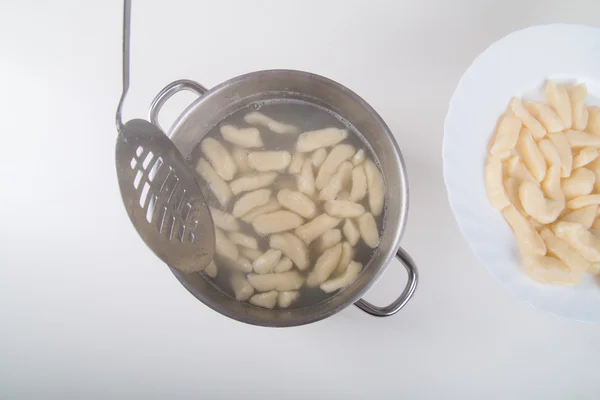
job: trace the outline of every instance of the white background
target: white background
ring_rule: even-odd
[[[210,87],[241,73],[268,68],[302,69],[330,77],[354,90],[376,108],[394,132],[408,167],[411,203],[407,229],[402,244],[420,266],[420,283],[413,301],[396,316],[377,320],[352,307],[324,321],[300,328],[270,329],[247,326],[217,314],[194,299],[142,243],[128,221],[118,191],[114,163],[114,113],[120,92],[120,50],[122,10],[121,1],[3,1],[0,5],[0,113],[3,122],[0,167],[0,399],[175,399],[186,398],[219,399],[246,398],[266,399],[349,398],[396,399],[597,399],[600,395],[600,326],[568,322],[539,312],[518,301],[493,280],[471,254],[451,214],[443,184],[440,152],[447,103],[462,73],[477,54],[508,32],[531,25],[552,22],[599,23],[600,1],[461,0],[390,1],[135,1],[133,6],[132,85],[125,118],[143,117],[154,94],[173,79],[190,78]],[[382,304],[393,300],[403,283],[403,271],[396,261],[366,299]],[[164,113],[172,119],[193,96],[179,96]]]

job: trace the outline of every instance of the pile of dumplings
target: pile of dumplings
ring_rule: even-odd
[[[513,231],[521,253],[523,268],[530,277],[539,282],[557,285],[576,285],[586,273],[600,274],[600,222],[598,218],[600,201],[600,107],[587,105],[587,88],[585,84],[563,85],[553,81],[546,81],[543,91],[546,103],[531,101],[524,102],[515,97],[510,102],[506,112],[499,119],[494,136],[491,141],[485,168],[485,184],[488,197],[493,207],[500,211]]]
[[[237,300],[266,308],[286,308],[299,299],[302,287],[317,288],[326,293],[333,293],[349,285],[357,279],[363,267],[361,263],[354,260],[356,247],[362,245],[370,251],[378,246],[380,237],[376,219],[384,213],[384,181],[379,169],[363,149],[357,149],[350,143],[348,130],[333,127],[301,133],[297,127],[277,121],[257,111],[244,115],[245,128],[224,124],[219,127],[220,139],[217,135],[205,137],[200,144],[201,157],[197,161],[196,171],[205,182],[219,205],[210,209],[215,224],[216,258],[204,272],[214,279],[222,268],[228,270],[230,287]],[[269,148],[269,135],[292,135],[290,149]]]

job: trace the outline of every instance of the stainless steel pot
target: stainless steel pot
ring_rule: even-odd
[[[231,113],[253,102],[277,99],[302,100],[328,109],[348,121],[360,134],[365,144],[369,146],[377,157],[384,176],[386,191],[384,224],[379,247],[366,267],[354,283],[325,301],[308,307],[286,310],[268,310],[237,301],[221,291],[201,274],[185,274],[171,267],[172,272],[187,290],[206,305],[228,317],[251,324],[274,327],[295,326],[314,322],[333,315],[353,303],[365,312],[377,316],[390,316],[400,310],[412,296],[417,284],[417,269],[411,257],[399,247],[406,221],[408,206],[408,189],[406,171],[399,148],[389,129],[377,112],[355,93],[340,84],[323,77],[305,72],[289,70],[268,70],[246,74],[227,81],[209,90],[190,80],[181,80],[169,84],[154,99],[150,108],[150,121],[158,125],[158,115],[163,104],[174,94],[183,90],[192,91],[199,96],[178,118],[171,129],[169,135],[183,156],[188,159],[193,149],[210,130]],[[399,297],[390,305],[383,307],[373,305],[360,298],[379,278],[395,254],[408,271],[408,281]]]

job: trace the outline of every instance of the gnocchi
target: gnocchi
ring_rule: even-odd
[[[291,161],[291,156],[289,152],[285,151],[255,151],[248,154],[248,163],[251,168],[260,172],[273,171],[281,171],[288,167]]]
[[[278,296],[278,291],[271,291],[269,292],[256,294],[249,299],[250,304],[260,307],[269,309],[273,309],[276,304]]]
[[[528,112],[543,125],[547,132],[552,133],[561,131],[565,129],[565,126],[563,122],[555,112],[547,105],[543,103],[539,102],[535,102],[526,102],[524,105]]]
[[[238,199],[234,205],[232,213],[234,217],[240,217],[257,207],[267,204],[270,198],[271,193],[271,189],[259,189],[245,194]]]
[[[581,150],[578,155],[574,157],[573,162],[573,168],[579,168],[585,166],[593,161],[598,158],[598,149],[590,147],[586,147]]]
[[[319,199],[324,201],[329,200],[335,199],[340,192],[344,187],[351,179],[352,168],[352,164],[345,160],[339,167],[336,173],[332,177],[325,187],[321,191],[319,195]]]
[[[258,249],[258,243],[257,239],[251,236],[238,232],[232,232],[229,236],[230,241],[235,244],[244,247],[254,249]]]
[[[231,286],[233,291],[235,295],[236,300],[243,301],[248,300],[252,296],[254,292],[254,288],[250,284],[244,275],[239,273],[235,273],[231,275]]]
[[[336,227],[341,221],[341,219],[332,217],[325,213],[323,213],[309,222],[295,229],[295,234],[301,239],[308,245],[315,239],[320,236],[327,231]]]
[[[355,148],[353,146],[346,144],[341,144],[334,147],[320,167],[315,182],[316,189],[321,190],[326,186],[342,163],[352,157],[355,152]]]
[[[519,198],[519,187],[521,182],[514,178],[510,177],[504,181],[504,186],[510,202],[517,210],[520,214],[525,214]]]
[[[364,163],[364,167],[367,180],[368,192],[368,200],[371,213],[375,216],[381,215],[383,211],[384,201],[384,183],[383,178],[378,168],[371,160],[367,159]]]
[[[504,114],[506,115],[501,116],[496,127],[496,131],[490,153],[494,156],[504,158],[504,155],[509,154],[514,149],[517,144],[517,139],[519,138],[519,134],[522,125],[521,120],[511,115]]]
[[[525,107],[519,98],[514,97],[509,104],[509,107],[513,114],[522,121],[522,124],[527,128],[526,131],[530,132],[534,139],[540,139],[544,137],[547,133],[545,129],[539,121],[535,119]]]
[[[385,187],[383,177],[368,147],[361,147],[360,137],[351,135],[347,129],[335,125],[315,130],[314,125],[302,132],[300,125],[289,124],[283,119],[262,110],[281,107],[279,103],[261,105],[261,112],[242,110],[241,119],[237,114],[215,126],[193,151],[191,158],[197,160],[197,172],[210,190],[207,198],[215,227],[216,257],[202,275],[207,279],[213,279],[238,300],[257,307],[286,309],[292,307],[302,307],[313,301],[321,301],[354,282],[379,243],[379,226],[384,224]],[[516,146],[515,132],[497,135],[497,148],[511,149]],[[507,114],[508,127],[519,134],[522,123],[520,119]],[[294,121],[308,121],[307,125],[333,117],[326,113],[316,119],[296,117]]]
[[[346,270],[349,264],[353,259],[355,254],[353,246],[347,241],[342,243],[342,250],[339,261],[332,275],[333,277],[337,277],[343,274]]]
[[[284,233],[280,234],[270,235],[269,244],[271,248],[280,250],[284,254],[291,259],[298,268],[298,269],[303,270],[307,269],[309,265],[309,256],[307,247],[300,239],[291,233]]]
[[[343,232],[346,239],[350,244],[352,246],[356,246],[360,238],[360,234],[358,228],[357,228],[355,223],[350,219],[346,219],[346,220],[343,226]]]
[[[546,245],[538,233],[525,217],[517,211],[514,206],[511,205],[502,210],[502,214],[511,227],[516,237],[517,241],[522,253],[526,254],[541,255],[546,255]]]
[[[585,84],[579,84],[568,87],[567,90],[571,102],[572,118],[572,129],[577,130],[582,130],[586,128],[589,116],[588,111],[586,106],[587,92],[587,88]]]
[[[571,247],[577,251],[587,260],[591,262],[600,262],[600,240],[582,225],[577,223],[561,221],[554,225],[553,229],[554,233],[557,237],[566,241]]]
[[[327,157],[327,150],[324,148],[319,148],[313,152],[311,159],[313,164],[315,168],[319,168],[323,163]]]
[[[307,195],[312,196],[315,192],[315,186],[314,175],[312,167],[312,161],[307,159],[302,167],[301,172],[297,177],[297,182],[298,190],[303,193]]]
[[[571,286],[576,284],[580,279],[578,275],[573,273],[573,271],[563,262],[553,257],[536,255],[530,255],[523,258],[523,266],[528,275],[533,279],[542,283],[557,285]]]
[[[552,166],[558,166],[562,168],[562,163],[560,155],[556,147],[552,141],[548,138],[544,138],[538,142],[538,146],[544,157],[547,165]]]
[[[304,194],[300,192],[287,189],[281,189],[277,195],[277,199],[282,206],[305,218],[313,218],[316,214],[317,209],[315,203],[308,197]]]
[[[237,166],[238,171],[242,173],[249,172],[251,170],[249,164],[248,166],[247,157],[249,153],[249,150],[244,148],[238,147],[233,147],[231,155]]]
[[[254,219],[252,223],[253,228],[259,235],[264,236],[269,234],[283,232],[291,230],[300,226],[304,221],[300,216],[290,211],[285,211],[277,211],[270,213],[261,215]]]
[[[288,271],[290,272],[276,273],[270,273],[261,275],[257,274],[249,274],[247,278],[249,282],[257,292],[264,292],[273,290],[282,291],[286,291],[297,290],[301,288],[304,282],[304,278],[296,271]]]
[[[257,128],[249,128],[239,129],[234,126],[230,125],[224,125],[220,127],[220,132],[223,139],[233,144],[243,148],[253,148],[262,147],[263,143],[261,138],[260,133]]]
[[[365,212],[365,208],[361,204],[349,201],[335,200],[330,200],[324,203],[324,207],[325,211],[331,216],[339,218],[356,218],[361,216]]]
[[[598,205],[590,205],[570,212],[564,215],[561,220],[564,221],[577,223],[582,225],[587,229],[592,228],[597,215]]]
[[[568,92],[564,86],[550,80],[546,82],[544,89],[544,95],[547,102],[556,112],[563,122],[564,128],[569,130],[572,126],[572,118],[571,103]]]
[[[326,250],[318,259],[312,272],[308,276],[305,283],[310,287],[318,286],[322,283],[325,282],[335,269],[340,259],[342,251],[342,245],[340,244]]]
[[[294,302],[299,298],[300,294],[298,291],[282,291],[284,292],[279,292],[277,300],[277,304],[281,309],[287,308]]]
[[[247,114],[244,118],[244,121],[252,125],[257,125],[264,126],[276,133],[281,134],[295,134],[299,133],[299,129],[295,126],[290,124],[286,124],[275,120],[269,117],[264,114],[255,111]]]
[[[230,181],[237,171],[237,165],[225,147],[218,141],[212,138],[208,137],[201,142],[201,150],[214,169],[221,178],[226,181]]]
[[[293,175],[298,174],[301,172],[304,163],[305,157],[304,158],[304,153],[296,152],[292,157],[291,161],[288,168],[288,173]]]
[[[342,238],[341,231],[338,229],[333,229],[326,232],[321,236],[319,246],[320,250],[325,250],[332,247],[340,242]]]
[[[485,185],[488,198],[492,206],[497,210],[501,210],[510,204],[510,202],[503,183],[503,166],[500,158],[496,157],[491,157],[486,164],[484,176],[485,176]]]
[[[247,273],[252,272],[253,269],[252,264],[247,258],[240,256],[235,260],[228,258],[224,258],[225,265],[233,270],[242,272]]]
[[[372,248],[376,248],[379,244],[379,239],[378,230],[375,219],[371,213],[364,213],[358,220],[358,228],[360,233],[363,240],[368,246]]]
[[[342,275],[332,279],[326,281],[320,285],[320,289],[328,293],[338,290],[345,287],[349,285],[356,280],[362,269],[362,264],[355,261],[351,261]]]
[[[561,188],[566,198],[570,199],[590,194],[593,191],[596,178],[595,174],[587,168],[581,168],[574,170],[570,177],[563,179],[561,183]]]
[[[282,254],[281,250],[269,249],[262,255],[255,260],[252,264],[254,271],[258,274],[264,274],[272,272],[281,259]]]
[[[600,147],[600,136],[595,135],[580,131],[573,130],[569,130],[564,133],[571,147],[576,148],[589,147],[593,147],[597,148]]]
[[[509,159],[506,164],[508,171],[508,175],[520,181],[536,181],[533,176],[521,161],[520,157],[517,155]]]
[[[217,275],[218,273],[218,269],[213,259],[208,266],[204,269],[204,272],[210,277],[214,279]]]
[[[527,168],[538,182],[540,182],[544,179],[546,171],[546,164],[545,159],[533,137],[530,131],[526,130],[522,130],[517,143],[516,148],[524,163]]]
[[[539,233],[545,242],[549,251],[568,266],[570,270],[580,274],[589,269],[589,262],[582,257],[579,253],[569,246],[569,244],[556,236],[550,229],[545,228]]]
[[[548,169],[546,177],[542,183],[541,186],[546,195],[551,199],[557,201],[564,210],[565,196],[561,188],[560,167],[555,166]]]
[[[240,226],[237,219],[232,215],[224,212],[216,208],[210,207],[210,210],[212,217],[215,226],[223,230],[231,232],[240,231]]]
[[[276,273],[286,272],[292,269],[293,267],[293,263],[292,261],[289,257],[285,256],[281,258],[279,262],[275,267],[273,271]]]
[[[357,166],[363,163],[366,157],[365,150],[363,149],[359,149],[354,155],[352,158],[352,164],[355,166]]]
[[[236,245],[228,239],[226,235],[219,229],[215,227],[215,250],[216,254],[224,258],[234,260],[238,259],[239,251]]]
[[[311,131],[303,133],[299,136],[296,145],[296,150],[300,152],[311,152],[318,149],[333,146],[348,138],[348,133],[346,129],[332,128],[326,128],[319,130]]]
[[[600,204],[600,194],[593,194],[591,195],[587,195],[578,197],[571,200],[567,202],[567,208],[572,209],[577,209],[591,205],[596,205]]]
[[[547,102],[530,101],[523,102],[515,97],[510,101],[507,112],[500,117],[488,149],[488,158],[484,170],[484,181],[490,204],[501,212],[514,234],[522,255],[522,270],[536,281],[549,284],[571,286],[577,284],[586,272],[600,274],[600,149],[600,112],[600,107],[587,107],[587,89],[584,84],[566,85],[547,80],[542,91]],[[348,241],[353,235],[351,225],[344,224],[344,235]],[[367,243],[360,222],[368,218],[366,213],[358,218],[360,236]]]
[[[217,173],[212,167],[204,158],[199,158],[196,168],[196,172],[201,176],[208,186],[222,207],[226,207],[233,196],[229,186]]]
[[[256,260],[256,259],[262,255],[262,252],[256,249],[247,248],[245,247],[241,247],[239,251],[242,256],[252,261]]]
[[[281,206],[276,199],[271,198],[267,203],[261,206],[253,208],[251,211],[241,217],[241,220],[247,223],[251,223],[258,217],[265,214],[280,210]]]
[[[564,201],[562,202],[546,199],[540,187],[531,182],[523,182],[519,188],[519,198],[522,206],[525,211],[540,224],[548,224],[554,222],[558,217],[564,208]]]
[[[573,160],[572,151],[569,142],[564,133],[552,133],[548,135],[548,136],[555,146],[559,155],[561,162],[561,177],[566,177],[570,176],[573,166]]]
[[[230,187],[233,195],[237,195],[243,192],[253,191],[254,190],[270,186],[274,182],[277,177],[277,172],[265,172],[261,173],[246,175],[241,177],[235,180],[230,183]]]
[[[363,167],[359,165],[352,170],[352,185],[351,190],[349,196],[349,200],[353,202],[358,202],[362,200],[366,196],[367,192],[367,180],[365,172]]]

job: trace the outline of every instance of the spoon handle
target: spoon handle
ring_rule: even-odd
[[[123,127],[122,114],[122,107],[129,88],[130,60],[130,30],[131,8],[131,0],[124,0],[123,38],[122,57],[123,64],[122,68],[123,78],[123,87],[121,96],[118,105],[116,113],[116,121],[117,129],[120,133]]]

